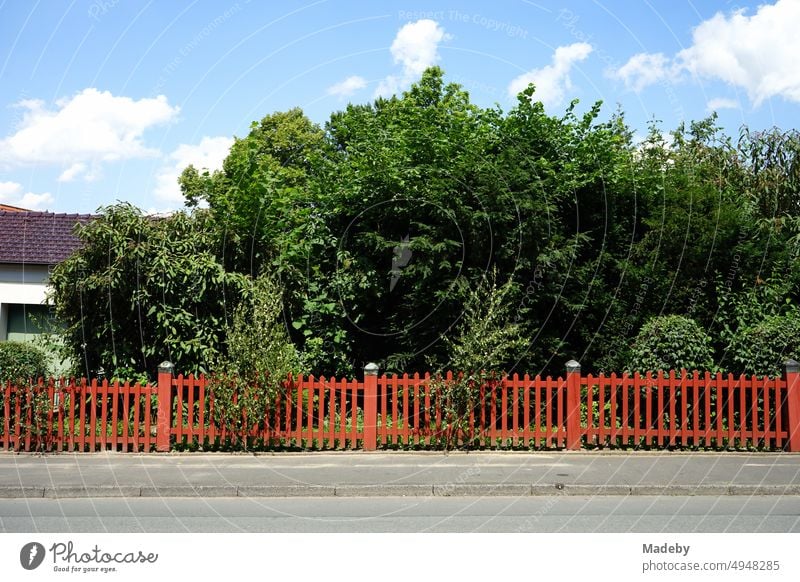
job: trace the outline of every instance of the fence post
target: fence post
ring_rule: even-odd
[[[172,381],[174,373],[174,365],[168,361],[163,361],[158,368],[158,378],[157,382],[158,400],[157,423],[156,447],[158,452],[168,452],[170,448],[171,416],[172,402]]]
[[[566,365],[566,399],[567,403],[566,418],[566,431],[567,435],[566,442],[566,446],[568,450],[580,450],[581,444],[580,409],[581,375],[581,365],[575,360],[570,360]]]
[[[378,366],[373,363],[368,363],[364,369],[364,450],[373,451],[377,449],[377,403],[378,397],[377,384]]]
[[[784,365],[784,377],[786,382],[787,390],[788,426],[788,445],[787,450],[791,452],[800,452],[800,363],[790,358]]]

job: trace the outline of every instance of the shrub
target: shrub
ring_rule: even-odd
[[[796,312],[769,316],[760,322],[741,328],[734,334],[727,347],[727,355],[735,367],[732,372],[760,375],[781,376],[783,369],[783,363],[790,358],[797,359],[800,355],[800,313]]]
[[[271,412],[277,396],[284,392],[284,383],[290,374],[297,374],[301,368],[300,359],[294,346],[291,342],[282,320],[282,290],[277,282],[268,275],[260,275],[252,284],[248,296],[236,309],[233,316],[233,324],[227,335],[227,355],[215,362],[211,384],[214,396],[216,422],[227,427],[232,431],[234,440],[241,436],[238,445],[247,448],[247,427],[243,425],[244,417],[255,425]]]
[[[678,315],[652,317],[646,322],[637,335],[631,348],[631,355],[628,366],[630,371],[664,371],[685,369],[690,370],[711,370],[713,366],[713,351],[710,337],[693,319]]]
[[[0,342],[0,381],[5,382],[9,380],[16,381],[21,379],[25,380],[48,376],[47,355],[42,349],[29,343],[13,341]]]
[[[444,447],[449,449],[455,446],[459,440],[470,442],[474,437],[469,430],[470,412],[476,404],[481,386],[489,384],[503,376],[505,371],[512,367],[524,352],[529,343],[522,330],[522,326],[514,321],[514,309],[517,303],[511,300],[514,289],[513,280],[498,286],[496,271],[485,276],[475,288],[471,288],[462,282],[460,290],[464,298],[464,312],[453,338],[444,337],[444,342],[448,349],[449,364],[455,375],[451,380],[441,376],[441,372],[431,382],[431,388],[441,403],[445,430]]]

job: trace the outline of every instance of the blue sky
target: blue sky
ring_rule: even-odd
[[[182,207],[175,179],[186,164],[218,168],[234,136],[245,136],[250,123],[274,111],[300,106],[318,124],[349,102],[362,103],[407,88],[427,65],[438,64],[450,80],[464,85],[477,105],[513,107],[515,91],[533,80],[549,113],[559,114],[573,97],[580,99],[579,111],[602,99],[604,116],[621,106],[631,126],[642,134],[649,119],[658,119],[668,131],[682,120],[703,119],[714,108],[727,132],[735,136],[743,123],[754,129],[795,127],[800,107],[800,0],[774,0],[770,2],[674,0],[549,2],[544,0],[367,2],[337,0],[262,2],[257,0],[180,2],[124,0],[23,1],[0,0],[0,203],[61,212],[92,212],[102,205],[125,199],[150,212]]]

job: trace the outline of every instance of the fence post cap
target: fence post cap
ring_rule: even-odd
[[[167,373],[171,374],[174,373],[174,364],[166,360],[158,365],[158,373]]]
[[[364,374],[366,375],[373,376],[377,376],[378,374],[379,368],[377,364],[370,362],[364,368]]]
[[[579,371],[581,367],[580,363],[573,359],[566,363],[566,369],[568,373],[570,372],[574,372]]]
[[[793,359],[790,359],[784,363],[786,373],[795,373],[800,372],[800,363]]]

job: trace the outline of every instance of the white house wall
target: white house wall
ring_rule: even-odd
[[[48,269],[47,265],[34,265],[0,264],[0,341],[7,339],[8,319],[8,304],[46,304]]]

